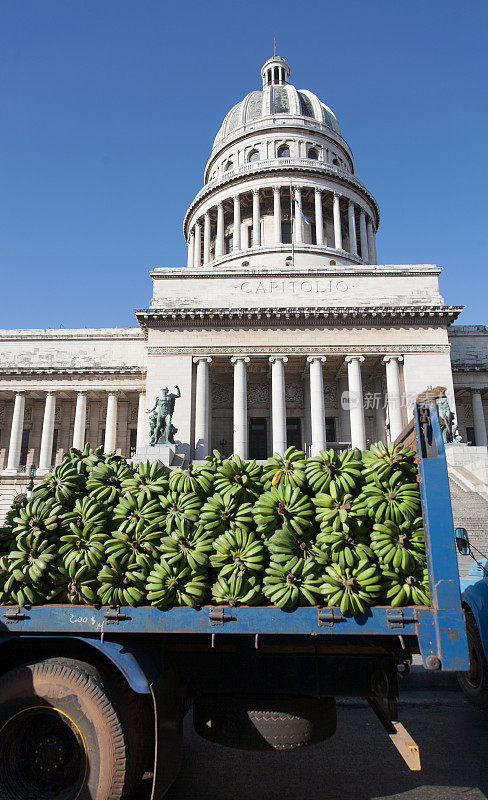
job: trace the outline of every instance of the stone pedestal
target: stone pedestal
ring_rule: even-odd
[[[142,447],[138,447],[131,460],[133,464],[145,463],[147,461],[152,463],[156,461],[166,467],[183,466],[185,459],[183,454],[178,455],[178,446],[176,445],[147,445]]]

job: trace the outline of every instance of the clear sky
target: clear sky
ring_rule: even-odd
[[[292,65],[291,81],[299,88],[309,88],[333,109],[355,157],[357,175],[374,194],[382,210],[377,249],[380,263],[437,263],[442,266],[441,289],[447,303],[466,305],[459,323],[488,324],[487,239],[487,60],[488,2],[460,0],[343,0],[339,3],[255,2],[139,0],[2,0],[0,7],[0,151],[2,155],[0,186],[1,327],[98,327],[136,324],[131,308],[147,306],[151,293],[149,268],[187,264],[181,223],[187,206],[202,185],[204,164],[221,121],[232,105],[261,84],[260,67],[271,54],[275,35],[278,52]]]

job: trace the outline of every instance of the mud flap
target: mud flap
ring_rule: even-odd
[[[171,669],[160,675],[150,686],[154,710],[155,735],[153,783],[150,800],[161,800],[174,782],[181,768],[182,756],[182,734],[183,720],[187,710],[187,694],[177,675]]]

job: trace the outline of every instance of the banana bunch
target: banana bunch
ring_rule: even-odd
[[[127,494],[121,497],[117,506],[115,506],[112,517],[113,526],[120,531],[130,533],[139,533],[154,523],[160,522],[161,527],[164,523],[164,517],[159,500],[155,498],[147,500],[143,493],[138,493],[137,495]]]
[[[98,594],[103,605],[120,606],[135,606],[142,603],[146,595],[144,571],[137,565],[124,566],[115,561],[109,561],[99,572],[97,578],[99,587]]]
[[[412,521],[405,521],[398,524],[391,521],[386,521],[382,523],[375,523],[371,535],[371,547],[382,565],[385,565],[388,569],[399,570],[403,572],[414,569],[417,564],[425,564],[426,558],[424,531],[422,518],[418,518]]]
[[[154,562],[160,556],[161,532],[158,525],[137,531],[124,531],[118,530],[112,533],[110,538],[105,545],[105,552],[109,561],[117,563],[125,568],[136,566],[146,572],[153,568]]]
[[[184,521],[172,535],[162,538],[160,542],[161,555],[168,564],[186,564],[193,570],[200,572],[206,567],[213,549],[213,540],[211,535],[206,531],[188,522]]]
[[[329,494],[335,490],[338,495],[357,492],[357,488],[362,482],[362,464],[360,451],[355,450],[338,452],[332,449],[328,451],[321,451],[319,455],[307,460],[305,468],[306,477],[310,486],[314,492]]]
[[[71,564],[84,565],[92,569],[100,568],[105,558],[105,548],[106,544],[109,540],[108,534],[104,532],[95,532],[88,526],[78,532],[72,532],[62,535],[60,539],[59,555],[62,560],[64,567],[70,568]]]
[[[230,494],[239,502],[247,502],[254,503],[262,492],[261,479],[262,473],[261,467],[257,465],[256,460],[248,461],[244,461],[237,455],[233,455],[231,458],[225,459],[215,474],[214,491],[222,495]]]
[[[58,574],[54,582],[54,587],[48,600],[54,600],[59,603],[67,603],[77,605],[93,605],[99,602],[98,597],[98,585],[97,570],[90,567],[86,564],[80,564],[72,561],[68,567],[62,566],[58,566]]]
[[[281,565],[273,563],[267,568],[263,583],[263,592],[272,604],[280,608],[298,606],[315,605],[320,594],[320,579],[317,565],[312,560],[299,560],[292,568],[288,569]]]
[[[349,613],[356,614],[364,613],[365,609],[374,604],[382,592],[382,575],[375,564],[368,561],[361,561],[355,566],[340,567],[338,563],[326,567],[320,589],[330,607],[339,606],[341,613],[345,614]]]
[[[78,535],[84,532],[88,535],[108,532],[109,526],[107,507],[89,495],[77,500],[72,510],[63,514],[62,521],[62,529]]]
[[[171,471],[169,475],[169,490],[176,493],[185,494],[194,493],[202,497],[206,497],[211,494],[215,476],[215,472],[207,465],[198,465],[190,464],[188,468],[184,469],[178,467]]]
[[[171,534],[179,529],[184,522],[196,523],[199,518],[202,502],[201,497],[194,493],[181,494],[169,491],[165,498],[160,498],[166,532],[167,534]]]
[[[8,555],[0,557],[0,604],[14,603],[20,606],[32,605],[42,603],[45,598],[47,593],[42,584],[36,582],[31,580],[24,570],[17,569],[13,572]]]
[[[352,522],[352,524],[344,524],[340,530],[335,530],[331,527],[323,528],[317,538],[317,545],[325,553],[330,554],[333,562],[338,564],[341,568],[352,567],[356,565],[361,561],[365,561],[374,559],[374,555],[373,551],[369,545],[370,541],[369,531],[363,524],[356,522]]]
[[[331,528],[335,531],[339,531],[348,525],[351,526],[358,522],[362,517],[366,516],[366,511],[362,505],[356,500],[352,494],[348,493],[339,492],[334,482],[329,483],[329,494],[319,493],[312,501],[316,508],[315,519],[322,529],[326,529]]]
[[[289,485],[300,488],[306,485],[305,467],[306,463],[305,453],[292,446],[285,451],[283,456],[276,453],[268,459],[262,470],[262,479],[266,488],[278,485]]]
[[[392,606],[399,606],[411,604],[418,605],[430,605],[430,599],[429,580],[427,568],[421,565],[416,565],[414,569],[400,572],[387,569],[383,569],[383,580],[386,590],[384,594],[387,603]]]
[[[104,462],[97,465],[91,472],[86,483],[87,492],[97,500],[103,502],[108,506],[117,504],[122,490],[122,482],[133,473],[125,461],[115,461]]]
[[[101,459],[101,452],[102,448],[97,449],[97,451],[92,450],[89,444],[86,444],[83,450],[72,447],[63,457],[63,462],[68,462],[75,468],[78,473],[83,475],[88,476],[92,469],[100,463]]]
[[[221,454],[218,450],[214,449],[211,454],[207,455],[204,459],[210,469],[211,468],[215,472],[222,464],[224,459]]]
[[[30,533],[17,537],[16,548],[9,553],[9,564],[13,574],[18,571],[22,572],[27,581],[31,583],[50,584],[52,579],[52,573],[57,555],[57,544],[53,537],[47,537],[38,533]]]
[[[222,495],[217,493],[208,499],[201,509],[199,517],[200,526],[210,533],[214,536],[218,536],[228,531],[233,531],[237,529],[246,530],[253,527],[254,523],[252,509],[252,504],[238,501],[232,494]]]
[[[210,556],[210,564],[219,571],[219,577],[230,578],[233,574],[250,575],[263,570],[265,553],[262,541],[251,531],[238,529],[221,534],[213,543],[213,548],[216,552]]]
[[[417,483],[406,483],[403,472],[397,471],[393,476],[382,481],[377,476],[373,474],[373,483],[365,485],[358,499],[375,523],[392,521],[398,524],[406,520],[415,519],[420,513],[421,508],[419,488]]]
[[[239,604],[252,606],[257,605],[261,602],[263,597],[260,584],[255,575],[246,576],[238,572],[234,572],[226,577],[220,575],[212,588],[212,600],[217,604],[223,604],[231,606],[235,606]]]
[[[324,564],[327,562],[327,555],[316,546],[313,534],[309,528],[306,532],[297,533],[285,527],[277,531],[267,540],[266,545],[271,555],[271,560],[273,564],[277,564],[288,570],[292,569],[299,561],[312,559],[319,563]]]
[[[369,450],[363,453],[363,475],[368,482],[373,480],[375,475],[382,481],[388,479],[398,472],[403,473],[404,477],[413,480],[417,474],[417,470],[415,462],[415,453],[411,450],[402,444],[391,443],[387,446],[381,441],[369,447]]]
[[[165,469],[160,468],[157,461],[152,463],[148,462],[136,464],[133,474],[124,479],[121,487],[124,494],[134,495],[138,499],[151,500],[152,498],[160,496],[166,493],[168,489],[168,476]]]
[[[306,494],[288,484],[284,486],[279,485],[262,494],[255,504],[253,511],[258,533],[267,538],[280,528],[286,527],[300,533],[312,526],[314,514],[313,507]]]
[[[46,475],[43,480],[33,491],[33,497],[43,500],[54,499],[68,508],[72,507],[76,499],[84,493],[85,487],[85,476],[77,472],[77,471],[69,461],[64,461],[54,468],[52,472]]]
[[[15,537],[22,536],[23,534],[38,533],[48,534],[56,531],[60,528],[62,520],[62,506],[52,498],[43,500],[34,496],[20,507],[18,516],[15,517],[13,523],[13,534]]]
[[[206,573],[194,571],[188,566],[179,563],[170,565],[164,559],[160,563],[156,563],[146,580],[147,592],[147,597],[150,603],[155,606],[184,605],[195,607],[203,604],[208,586]]]

